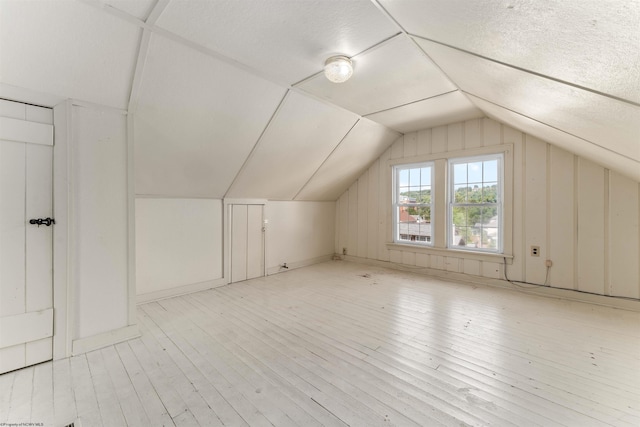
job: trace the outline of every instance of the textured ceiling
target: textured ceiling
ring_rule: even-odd
[[[49,99],[71,98],[127,110],[133,115],[137,193],[164,196],[203,197],[253,197],[283,200],[333,200],[402,133],[486,115],[640,180],[640,1],[528,0],[489,2],[422,0],[103,0],[0,0],[0,88],[20,88],[47,94]],[[354,78],[340,85],[329,83],[321,74],[324,59],[336,53],[353,58]]]

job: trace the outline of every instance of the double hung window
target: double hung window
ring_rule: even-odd
[[[448,248],[463,249],[502,253],[503,233],[502,229],[503,201],[503,154],[469,158],[457,158],[449,159],[449,200],[448,223],[449,229]]]
[[[394,167],[394,242],[427,245],[432,245],[432,225],[433,205],[432,188],[434,168],[433,163],[418,163],[420,164],[400,165]]]

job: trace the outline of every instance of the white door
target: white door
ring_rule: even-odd
[[[263,205],[247,205],[233,204],[231,207],[231,282],[237,282],[253,278],[264,276],[265,263],[264,246]]]
[[[0,373],[6,372],[52,359],[53,311],[52,304],[52,239],[53,235],[52,184],[53,127],[51,110],[7,101],[0,99]]]

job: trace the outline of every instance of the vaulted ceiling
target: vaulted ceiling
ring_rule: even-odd
[[[133,116],[137,194],[192,197],[252,197],[279,200],[335,200],[401,133],[484,116],[490,117],[640,180],[640,5],[639,1],[568,0],[564,1],[522,0],[483,2],[452,0],[61,0],[40,1],[0,0],[0,82],[4,89],[16,87],[126,110]],[[321,73],[325,59],[336,54],[352,57],[355,75],[342,85],[328,82]]]

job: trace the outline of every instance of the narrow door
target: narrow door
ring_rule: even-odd
[[[240,205],[236,204],[231,206],[231,282],[236,282],[258,277],[264,276],[265,261],[264,256],[264,250],[263,205]]]
[[[0,373],[6,372],[52,359],[53,312],[52,287],[52,244],[53,232],[52,185],[53,128],[50,123],[51,113],[37,107],[0,100],[0,106],[3,113],[0,117]],[[39,121],[49,121],[49,124],[29,121],[30,116]],[[23,116],[19,115],[20,108],[25,112]]]

